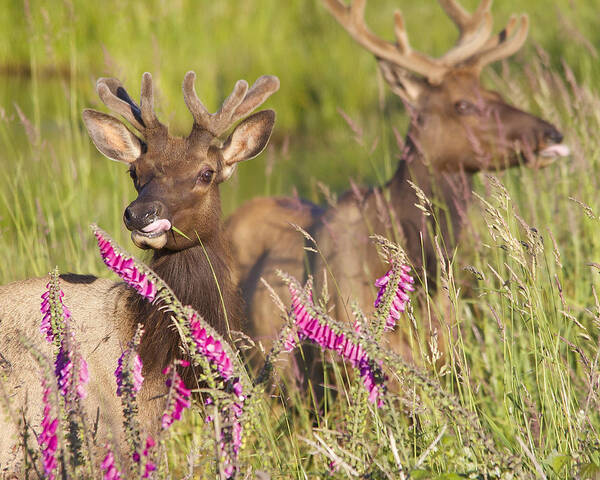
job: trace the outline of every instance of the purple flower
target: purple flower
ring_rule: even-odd
[[[191,404],[190,399],[191,391],[186,388],[181,378],[175,369],[171,366],[167,366],[162,373],[166,375],[170,375],[165,382],[167,387],[169,388],[168,403],[167,407],[162,417],[162,428],[167,429],[173,424],[175,420],[180,420],[184,409],[189,408]],[[181,361],[182,366],[187,366],[189,362]]]
[[[156,443],[152,436],[148,436],[146,440],[145,446],[144,450],[140,453],[139,451],[135,451],[132,456],[134,462],[139,464],[143,458],[145,462],[142,477],[143,478],[149,478],[152,472],[156,470],[156,466],[155,463],[149,460],[150,451],[156,444]]]
[[[51,389],[46,385],[46,380],[42,380],[43,392],[43,418],[41,423],[42,431],[38,438],[38,442],[42,450],[42,457],[44,469],[47,479],[52,480],[56,479],[55,472],[58,465],[56,457],[56,453],[58,442],[56,432],[58,425],[58,418],[52,418],[51,413],[51,407],[49,399]]]
[[[240,394],[238,398],[240,402],[234,402],[229,409],[223,412],[223,426],[221,432],[221,438],[219,444],[219,450],[224,462],[224,472],[228,479],[234,477],[236,470],[236,460],[239,454],[242,444],[242,436],[243,430],[241,421],[241,417],[243,410],[243,405],[244,397]],[[234,393],[238,390],[241,391],[241,385],[238,379],[233,385]]]
[[[142,374],[143,365],[139,355],[131,350],[131,348],[126,348],[118,359],[118,365],[114,373],[116,378],[117,386],[117,395],[120,397],[129,385],[133,393],[136,393],[140,391],[144,378]],[[132,361],[132,365],[128,364]]]
[[[41,296],[42,300],[40,310],[43,316],[40,328],[41,333],[45,335],[48,342],[52,343],[58,340],[62,332],[65,322],[69,320],[71,316],[70,312],[63,303],[64,292],[60,288],[58,284],[58,277],[55,272],[46,286],[47,290]]]
[[[379,406],[383,405],[382,395],[385,390],[384,383],[386,378],[381,371],[379,367],[373,364],[362,347],[348,338],[342,333],[335,333],[329,325],[320,323],[317,317],[313,315],[300,299],[298,290],[290,283],[289,288],[292,299],[292,310],[298,330],[299,339],[308,339],[318,344],[323,348],[336,352],[358,369],[364,384],[369,394],[369,400]],[[308,303],[313,309],[312,299],[308,297]]]
[[[144,470],[144,474],[143,472],[142,478],[150,478],[152,472],[156,470],[156,465],[151,461],[147,461]]]
[[[73,372],[74,366],[73,362],[75,341],[73,333],[69,328],[70,312],[63,303],[64,292],[60,289],[58,273],[55,271],[50,274],[51,278],[47,285],[47,291],[42,294],[41,312],[44,316],[41,323],[40,330],[49,342],[54,343],[59,347],[55,355],[55,375],[60,394],[68,401],[69,392],[74,391],[81,398],[85,398],[86,394],[85,387],[89,379],[87,364],[83,359],[78,357],[79,367],[79,377],[74,385]]]
[[[283,350],[283,351],[287,352],[291,352],[295,349],[297,340],[297,336],[296,332],[292,330],[292,332],[291,330],[284,341]]]
[[[85,386],[89,381],[89,374],[87,362],[81,357],[79,368],[79,381],[76,389],[77,395],[78,393],[79,398],[84,399],[87,397],[87,391],[85,390]]]
[[[233,366],[232,361],[222,347],[220,341],[207,334],[206,330],[202,325],[200,320],[194,311],[189,320],[190,331],[197,349],[199,353],[208,359],[210,363],[216,366],[217,370],[223,379],[227,380],[233,375]]]
[[[118,469],[115,464],[114,456],[108,445],[106,447],[108,451],[101,465],[101,468],[104,472],[103,480],[121,480],[121,475]]]
[[[384,330],[390,330],[394,328],[396,322],[400,317],[400,313],[406,311],[406,306],[409,301],[408,292],[414,291],[414,279],[409,274],[411,268],[407,265],[401,265],[398,283],[395,287],[395,296],[393,297],[389,306],[389,310],[386,315],[386,320]],[[378,294],[374,303],[375,309],[384,303],[384,296],[391,280],[394,276],[394,269],[392,268],[382,277],[375,281],[375,286],[379,288]]]
[[[62,396],[66,398],[72,382],[73,365],[72,358],[72,351],[66,350],[63,342],[56,358],[55,365],[55,374],[59,391]]]
[[[89,380],[89,376],[88,367],[86,361],[80,357],[76,357],[79,361],[78,378],[74,385],[73,373],[74,363],[73,356],[73,352],[63,339],[58,353],[55,360],[55,376],[57,381],[57,385],[60,393],[64,398],[68,400],[69,392],[74,391],[79,398],[84,399],[87,395],[85,387]]]
[[[135,266],[133,258],[124,255],[117,252],[109,239],[104,236],[102,230],[96,229],[95,233],[102,258],[105,264],[125,281],[129,285],[135,289],[140,295],[152,302],[156,296],[157,287],[149,276],[141,271]]]
[[[236,472],[235,463],[242,444],[242,434],[243,428],[240,420],[242,414],[245,397],[243,393],[243,387],[239,379],[233,377],[233,364],[232,360],[222,346],[220,341],[210,336],[201,324],[201,320],[195,312],[189,317],[189,328],[198,353],[204,356],[215,367],[222,379],[229,383],[227,388],[237,397],[237,401],[233,403],[229,409],[221,412],[223,416],[223,425],[219,447],[220,452],[225,464],[224,471],[227,477],[231,478]]]

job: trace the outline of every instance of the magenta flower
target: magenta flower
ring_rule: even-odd
[[[221,431],[221,438],[219,444],[219,450],[224,461],[224,472],[227,478],[232,478],[236,471],[235,460],[238,456],[242,445],[242,436],[243,430],[241,421],[241,417],[243,410],[243,403],[244,397],[240,394],[237,398],[241,400],[232,404],[230,409],[224,412],[223,419],[223,427]],[[239,389],[241,392],[241,385],[238,380],[233,386],[234,390]]]
[[[89,374],[87,362],[81,357],[79,368],[79,380],[78,384],[76,388],[77,395],[82,399],[86,398],[87,394],[85,387],[89,381]]]
[[[118,359],[118,365],[114,373],[116,378],[117,386],[117,395],[120,397],[129,385],[133,393],[139,392],[142,386],[144,379],[142,372],[143,365],[139,355],[131,350],[131,348],[126,348]],[[133,362],[131,366],[126,365],[129,361]]]
[[[296,332],[292,330],[289,333],[284,340],[283,351],[287,352],[291,352],[295,349],[297,340],[297,336]]]
[[[121,480],[122,478],[120,473],[118,469],[115,464],[114,456],[108,445],[106,447],[108,451],[106,456],[101,464],[101,468],[104,472],[103,479],[106,480]]]
[[[209,335],[195,312],[189,318],[189,328],[198,353],[205,357],[216,369],[222,379],[228,383],[227,388],[237,397],[237,401],[232,404],[230,409],[223,411],[223,425],[219,447],[221,455],[224,461],[224,472],[228,478],[234,477],[236,470],[235,463],[242,444],[242,430],[241,417],[245,398],[242,385],[238,377],[233,378],[233,364],[232,360],[222,346],[220,341]]]
[[[73,351],[68,349],[68,347],[63,340],[55,360],[55,375],[59,391],[63,398],[67,399],[69,392],[73,389],[80,399],[86,398],[87,394],[85,387],[89,380],[89,374],[87,364],[83,358],[79,358],[79,378],[75,385],[73,385]]]
[[[147,461],[145,466],[144,468],[144,472],[142,476],[142,478],[150,478],[152,472],[156,470],[156,465],[151,461]]]
[[[145,446],[144,450],[140,453],[139,451],[135,451],[132,456],[133,461],[139,464],[142,459],[143,459],[145,463],[143,467],[143,471],[142,478],[149,478],[152,472],[156,470],[156,464],[150,460],[149,461],[150,451],[156,444],[156,443],[152,436],[148,436],[146,440]]]
[[[189,320],[189,327],[197,349],[199,353],[208,359],[210,363],[216,366],[217,370],[223,379],[227,380],[233,375],[233,365],[231,360],[227,354],[223,349],[220,341],[215,339],[210,335],[208,335],[206,330],[202,325],[200,320],[194,311]]]
[[[47,290],[41,295],[42,301],[40,309],[43,316],[40,328],[41,333],[45,335],[48,342],[55,342],[60,337],[65,322],[69,320],[71,316],[70,312],[63,303],[64,292],[58,287],[57,275],[51,279],[46,286]],[[56,307],[53,319],[53,303]]]
[[[51,413],[51,408],[50,399],[51,389],[46,385],[46,380],[42,380],[43,392],[43,417],[41,425],[42,431],[38,438],[38,442],[42,450],[42,457],[45,474],[47,479],[52,480],[56,479],[55,472],[58,466],[56,456],[56,452],[58,444],[58,440],[56,432],[58,425],[58,418],[52,418]]]
[[[190,399],[191,391],[186,388],[181,378],[175,369],[171,366],[167,366],[162,373],[166,375],[170,375],[165,382],[167,387],[169,388],[168,403],[167,407],[162,417],[162,428],[167,429],[173,424],[175,420],[180,420],[184,409],[190,407],[191,403]],[[190,364],[185,361],[178,362],[183,366],[187,366]]]
[[[395,287],[395,295],[392,300],[386,318],[384,330],[390,330],[394,328],[396,322],[400,317],[400,313],[406,311],[406,306],[409,301],[408,292],[414,291],[414,279],[409,274],[411,268],[407,265],[401,265],[398,283]],[[376,309],[383,304],[384,297],[390,282],[394,275],[393,267],[382,277],[375,281],[375,286],[379,289],[374,305]]]
[[[135,289],[138,293],[149,301],[153,301],[156,296],[157,290],[156,286],[148,274],[141,272],[135,265],[134,259],[117,252],[109,239],[104,237],[103,233],[100,229],[95,229],[95,233],[102,258],[105,264],[125,281],[129,285]]]
[[[298,290],[290,283],[289,288],[292,299],[292,309],[298,330],[299,339],[308,339],[326,349],[336,352],[358,369],[364,384],[369,394],[369,401],[379,406],[383,405],[382,395],[385,390],[384,383],[386,378],[378,366],[374,365],[362,347],[341,333],[334,332],[329,325],[320,323],[318,318],[310,312],[308,307],[301,303]],[[314,307],[309,296],[308,300],[310,307]]]

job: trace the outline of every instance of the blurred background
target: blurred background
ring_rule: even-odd
[[[252,82],[262,74],[278,75],[282,88],[265,105],[278,113],[274,134],[266,153],[240,167],[236,176],[221,189],[225,216],[249,197],[271,194],[298,194],[322,204],[319,181],[338,193],[348,188],[350,177],[361,183],[382,184],[393,174],[399,150],[398,141],[406,134],[407,120],[401,102],[385,86],[372,55],[360,48],[330,16],[319,0],[223,0],[219,1],[149,0],[129,3],[118,0],[89,1],[1,0],[0,36],[0,160],[3,172],[0,182],[0,243],[12,260],[0,264],[0,278],[3,282],[34,274],[43,274],[56,263],[64,271],[99,271],[96,255],[84,255],[92,245],[87,224],[97,222],[129,247],[121,216],[123,209],[135,195],[125,166],[104,159],[93,147],[83,128],[80,113],[85,106],[107,111],[95,93],[95,80],[102,76],[117,76],[137,101],[142,72],[151,71],[158,90],[155,102],[159,116],[175,134],[187,135],[192,123],[180,92],[184,73],[192,68],[198,73],[197,92],[209,109],[216,110],[240,77]],[[596,1],[570,0],[516,2],[499,0],[492,8],[496,32],[505,25],[511,13],[529,13],[532,27],[525,47],[504,66],[504,78],[524,79],[532,57],[539,58],[547,69],[563,73],[565,61],[580,84],[598,85],[600,32]],[[366,20],[379,36],[392,40],[393,9],[402,8],[413,47],[432,55],[442,55],[454,42],[458,32],[435,1],[371,0],[367,6]],[[502,63],[485,70],[485,83],[537,114],[542,114],[535,90],[520,99],[501,77]],[[478,0],[462,0],[465,7],[474,10]]]

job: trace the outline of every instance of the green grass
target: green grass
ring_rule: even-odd
[[[599,454],[598,348],[600,308],[594,296],[600,289],[599,271],[589,263],[600,263],[600,174],[600,62],[595,46],[600,45],[600,22],[594,2],[530,0],[524,8],[513,2],[495,2],[496,26],[505,23],[511,12],[526,9],[531,19],[531,33],[525,48],[509,62],[511,74],[497,65],[486,73],[486,83],[502,92],[511,102],[560,126],[574,152],[571,158],[540,171],[520,167],[498,175],[507,192],[483,174],[476,176],[475,189],[493,208],[474,200],[469,223],[444,282],[448,285],[429,300],[433,314],[460,328],[458,336],[441,329],[440,344],[451,343],[443,360],[428,363],[428,311],[415,304],[415,350],[438,389],[420,383],[414,375],[403,376],[401,404],[405,411],[419,411],[418,428],[401,411],[382,413],[366,408],[359,389],[352,384],[315,432],[309,415],[310,401],[301,395],[256,406],[261,428],[248,435],[243,457],[249,466],[270,472],[273,478],[318,478],[324,476],[328,460],[315,434],[348,462],[364,472],[392,471],[397,459],[410,471],[427,452],[413,479],[479,471],[509,454],[521,460],[529,477],[540,467],[548,478],[598,478]],[[31,69],[32,76],[0,76],[0,238],[2,283],[45,273],[58,264],[60,270],[106,275],[87,225],[95,221],[126,246],[129,241],[120,216],[135,194],[125,168],[100,156],[86,136],[79,113],[83,107],[103,108],[93,89],[98,76],[118,76],[136,97],[142,72],[151,71],[158,84],[158,114],[177,132],[185,134],[192,125],[179,87],[187,69],[196,70],[198,95],[214,110],[240,77],[252,81],[261,74],[278,74],[283,87],[266,105],[278,111],[275,133],[267,152],[239,168],[237,176],[221,190],[226,214],[247,199],[260,194],[291,194],[294,188],[307,198],[318,202],[317,180],[327,183],[336,193],[347,189],[349,176],[366,183],[383,183],[392,173],[398,152],[391,126],[405,133],[407,119],[400,103],[382,84],[371,55],[359,49],[316,0],[177,1],[53,3],[35,0],[24,3],[3,0],[0,21],[0,68]],[[414,47],[440,55],[456,37],[454,29],[434,2],[371,1],[366,16],[376,33],[391,39],[393,8],[402,7]],[[203,453],[211,455],[201,419],[192,414],[171,445],[169,455],[174,472],[184,472],[188,450],[195,449],[194,461],[207,468]],[[481,432],[495,444],[497,456],[480,444],[466,450],[461,444],[472,432]],[[336,109],[341,108],[364,130],[362,147]],[[448,416],[444,400],[458,398],[462,409],[478,417]],[[547,52],[548,60],[540,66],[537,46]],[[515,213],[540,234],[519,223]],[[574,71],[572,83],[563,63]],[[571,197],[591,208],[591,215]],[[47,74],[55,70],[66,73],[60,77]],[[341,439],[335,431],[353,432]]]

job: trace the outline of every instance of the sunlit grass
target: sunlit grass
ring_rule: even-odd
[[[263,73],[279,75],[283,87],[267,104],[279,114],[270,150],[239,168],[237,178],[221,190],[225,213],[230,212],[245,199],[261,194],[291,194],[295,186],[303,196],[318,201],[317,179],[341,193],[351,176],[365,182],[383,183],[392,175],[398,153],[392,125],[402,134],[407,121],[399,101],[380,83],[372,57],[355,46],[316,0],[254,0],[245,2],[102,2],[102,14],[94,2],[65,3],[55,9],[40,1],[4,2],[0,28],[7,34],[0,39],[0,67],[11,66],[33,75],[1,76],[0,89],[0,228],[0,247],[4,253],[0,271],[2,283],[45,273],[57,264],[61,270],[106,275],[87,225],[97,221],[125,246],[129,240],[121,220],[122,211],[135,195],[125,167],[102,158],[89,141],[78,116],[83,106],[103,109],[93,90],[96,77],[109,75],[121,78],[133,96],[137,96],[142,71],[152,71],[158,85],[158,114],[182,135],[192,126],[183,102],[180,86],[184,73],[191,68],[198,73],[198,94],[214,109],[240,77],[252,81]],[[483,213],[487,205],[475,198],[466,230],[445,280],[448,288],[431,295],[431,313],[460,327],[458,336],[443,329],[437,333],[446,353],[439,362],[427,363],[430,348],[427,310],[416,307],[417,330],[414,344],[422,366],[469,411],[477,414],[477,425],[494,440],[496,447],[519,458],[531,474],[539,465],[549,478],[572,478],[582,467],[600,465],[598,427],[598,332],[600,315],[594,291],[600,290],[598,268],[589,264],[600,263],[600,197],[598,193],[600,150],[600,100],[597,93],[600,77],[598,13],[593,2],[535,1],[520,6],[513,2],[495,2],[497,27],[514,11],[527,10],[533,23],[529,41],[507,74],[498,67],[485,78],[510,101],[559,125],[574,152],[571,158],[539,171],[522,167],[497,174],[507,192],[483,174],[477,175],[474,190],[495,208],[495,217]],[[461,449],[462,438],[451,433],[455,426],[443,419],[436,400],[407,380],[401,393],[404,409],[391,418],[356,407],[357,392],[348,387],[318,426],[317,435],[331,446],[338,440],[336,431],[356,433],[353,452],[363,459],[394,438],[401,464],[414,466],[444,427],[448,428],[421,465],[435,472],[418,478],[477,469],[486,455],[471,460]],[[267,471],[275,478],[314,478],[326,474],[328,458],[315,447],[311,401],[293,390],[260,405],[256,412],[263,428],[249,433],[244,456],[253,469]],[[456,36],[454,30],[434,2],[371,1],[367,16],[375,31],[391,39],[393,9],[401,3],[414,46],[435,54],[443,52]],[[174,473],[184,475],[189,462],[202,466],[210,453],[202,435],[203,419],[192,413],[173,437],[168,453]],[[343,109],[364,131],[360,146],[337,109]],[[492,238],[494,220],[505,220],[505,239]],[[538,45],[548,52],[549,62],[541,67],[535,49]],[[520,250],[506,245],[508,237],[530,244]],[[418,410],[419,430],[405,414]],[[332,375],[346,377],[336,365]],[[573,68],[573,80],[561,62]]]

